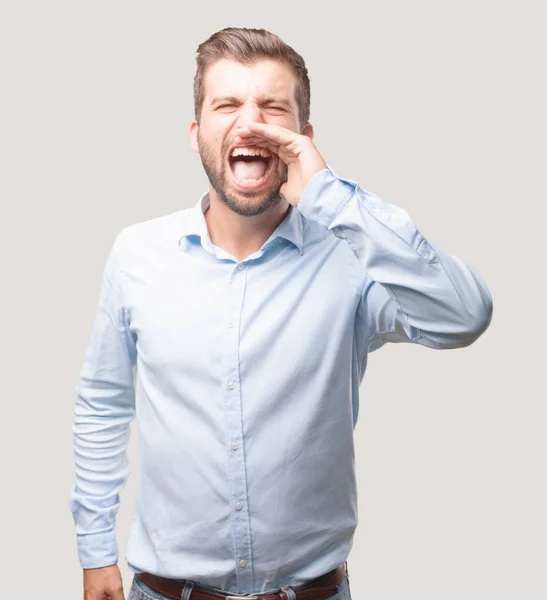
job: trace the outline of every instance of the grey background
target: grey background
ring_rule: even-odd
[[[428,240],[479,269],[494,296],[494,317],[490,329],[471,348],[438,352],[410,345],[389,345],[371,356],[356,430],[360,520],[348,566],[354,600],[544,599],[546,595],[547,524],[545,370],[545,105],[545,9],[540,2],[462,1],[455,3],[418,0],[411,2],[300,4],[293,2],[262,3],[102,2],[4,2],[0,9],[0,139],[2,374],[2,596],[81,599],[81,575],[67,494],[73,481],[72,422],[75,388],[96,309],[102,268],[115,234],[126,225],[194,205],[208,184],[198,156],[190,151],[187,132],[193,114],[192,89],[197,45],[225,26],[263,27],[278,34],[306,58],[312,85],[311,120],[318,149],[336,172],[408,211]],[[135,428],[129,448],[132,473],[123,494],[117,526],[121,566],[127,591],[132,577],[125,563],[125,546],[134,503],[138,442]]]

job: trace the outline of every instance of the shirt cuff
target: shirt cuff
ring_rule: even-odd
[[[107,567],[117,563],[118,559],[118,552],[115,531],[95,534],[77,535],[78,554],[81,566],[83,569]]]
[[[358,183],[351,180],[338,177],[327,164],[327,168],[323,169],[315,174],[308,182],[300,197],[297,208],[307,219],[318,223],[324,227],[328,227],[336,214],[355,192]]]

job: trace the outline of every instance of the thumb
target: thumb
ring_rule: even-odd
[[[109,600],[125,600],[123,585],[122,581],[120,576],[119,582],[118,580],[114,585],[106,589],[106,593]]]
[[[118,590],[110,592],[108,598],[108,600],[125,600],[123,589],[118,589]]]

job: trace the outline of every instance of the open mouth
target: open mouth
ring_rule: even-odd
[[[257,190],[266,186],[270,180],[274,169],[275,162],[273,154],[268,156],[254,155],[256,156],[242,154],[237,156],[229,156],[228,161],[233,181],[235,186],[242,190]]]

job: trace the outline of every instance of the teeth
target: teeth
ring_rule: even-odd
[[[250,185],[254,185],[259,183],[265,180],[267,173],[264,176],[257,180],[258,179],[251,178],[235,179],[241,183],[247,184]]]
[[[241,155],[248,156],[261,156],[265,158],[269,158],[271,156],[268,150],[260,148],[249,148],[239,147],[234,149],[231,155],[232,157],[236,157]]]

